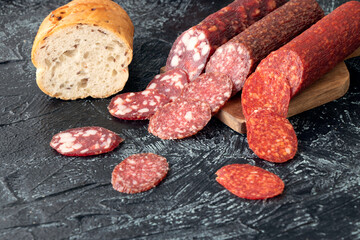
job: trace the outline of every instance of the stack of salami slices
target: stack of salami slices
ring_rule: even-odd
[[[250,147],[258,157],[273,162],[285,162],[294,157],[297,149],[297,139],[293,127],[286,118],[290,99],[329,71],[353,52],[360,47],[360,2],[352,1],[342,5],[287,44],[271,54],[261,61],[255,72],[246,81],[242,94],[242,107],[246,121],[248,142]]]
[[[112,115],[118,118],[128,120],[139,120],[150,119],[149,132],[163,139],[179,139],[191,136],[203,129],[212,117],[227,101],[231,96],[240,91],[247,77],[254,69],[260,60],[272,51],[283,45],[323,17],[323,12],[315,0],[293,0],[285,4],[285,0],[237,0],[224,8],[209,16],[200,23],[186,31],[177,38],[168,56],[165,73],[156,76],[149,84],[145,91],[138,93],[127,93],[116,96],[109,105],[109,110]],[[206,73],[202,73],[206,67]]]

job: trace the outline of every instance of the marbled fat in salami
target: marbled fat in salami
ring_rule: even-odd
[[[223,45],[217,49],[210,59],[206,67],[206,72],[221,72],[230,76],[234,84],[234,94],[241,90],[247,77],[254,71],[257,64],[271,52],[282,46],[301,33],[319,20],[324,16],[324,12],[315,0],[291,0],[252,25]]]
[[[141,92],[133,92],[120,94],[114,97],[109,104],[108,109],[111,115],[120,119],[129,120],[144,120],[150,118],[157,110],[170,101],[165,95],[161,94],[158,90],[154,89],[147,89]]]
[[[233,85],[230,77],[224,74],[220,73],[206,73],[201,75],[196,79],[187,85],[185,87],[181,95],[181,98],[186,99],[200,100],[209,104],[213,114],[217,112],[227,101],[230,97],[232,92]]]
[[[261,18],[287,1],[285,0],[237,0],[215,13],[210,15],[197,25],[189,29],[179,36],[173,45],[168,57],[166,65],[166,71],[176,68],[184,69],[188,74],[190,82],[195,79],[202,73],[209,58],[217,48]]]
[[[61,132],[53,136],[53,137],[49,145],[61,154],[67,156],[87,156],[96,155],[112,151],[114,149],[124,140],[117,135],[117,134],[111,131],[104,128],[94,126],[96,127],[84,127],[69,129]]]
[[[157,185],[164,179],[168,172],[169,168],[167,160],[163,157],[152,153],[142,153],[140,154],[135,154],[127,158],[117,165],[114,169],[112,173],[112,177],[111,181],[113,188],[117,191],[124,193],[133,194],[143,192],[149,190]]]
[[[189,82],[187,74],[185,71],[178,68],[171,70],[161,74],[156,75],[152,81],[148,84],[147,89],[157,89],[158,91],[166,96],[172,101],[176,100],[180,95],[183,89],[188,82]]]
[[[155,113],[150,119],[148,130],[150,133],[162,139],[180,139],[192,136],[204,128],[211,118],[211,110],[209,104],[201,101],[196,101],[178,98],[176,101],[167,104]]]
[[[251,114],[257,110],[261,109],[265,109],[273,111],[281,116],[286,118],[287,116],[290,100],[290,94],[291,92],[289,84],[285,76],[280,72],[276,70],[272,69],[265,69],[263,70],[255,71],[247,80],[242,91],[241,99],[243,114],[246,120]]]
[[[247,138],[249,146],[259,158],[266,160],[270,162],[281,163],[285,162],[293,158],[297,151],[297,147],[298,143],[296,135],[292,125],[286,118],[268,110],[258,110],[250,115],[246,123],[247,133]]]
[[[217,178],[215,180],[229,191],[235,195],[241,198],[249,199],[254,200],[271,198],[281,194],[284,189],[284,182],[276,175],[270,172],[258,167],[247,164],[232,164],[223,167],[216,172]]]
[[[306,87],[318,79],[333,68],[340,62],[353,52],[360,47],[360,2],[356,1],[351,1],[342,5],[326,16],[300,35],[278,50],[272,53],[261,62],[257,69],[272,68],[276,68],[285,73],[291,87],[291,95],[294,96]]]

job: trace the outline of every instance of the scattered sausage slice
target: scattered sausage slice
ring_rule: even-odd
[[[170,101],[165,95],[161,94],[158,90],[154,89],[148,89],[141,92],[133,92],[120,94],[114,97],[109,104],[108,109],[111,115],[120,119],[129,120],[144,120],[149,118],[160,108],[164,105]]]
[[[114,149],[124,140],[117,135],[117,134],[111,131],[101,127],[80,127],[66,130],[54,135],[49,145],[62,155],[71,156],[87,156],[96,155],[112,151]]]
[[[152,153],[142,153],[140,154],[136,154],[129,157],[124,160],[113,169],[111,182],[113,187],[116,191],[124,193],[133,194],[143,192],[149,190],[157,185],[164,179],[168,172],[169,168],[167,160],[163,157]]]
[[[190,81],[194,80],[202,73],[209,58],[217,48],[261,18],[286,2],[286,0],[236,0],[220,10],[210,15],[197,25],[187,30],[178,37],[173,45],[168,57],[166,65],[166,71],[176,68],[180,68],[187,71]]]
[[[293,158],[297,151],[297,147],[298,143],[296,135],[292,125],[286,118],[271,111],[262,109],[254,112],[249,118],[246,123],[247,131],[247,137],[249,146],[259,158],[266,160],[270,162],[281,163],[285,162]]]
[[[254,71],[257,64],[271,52],[282,46],[301,33],[319,20],[324,16],[324,12],[315,0],[292,0],[270,13],[217,49],[210,59],[206,67],[206,72],[221,72],[230,76],[234,84],[234,94],[241,90],[247,77]]]
[[[184,89],[181,95],[182,99],[187,99],[200,100],[209,104],[211,109],[212,113],[216,113],[227,101],[230,97],[232,92],[233,85],[230,77],[224,74],[220,73],[207,73],[201,75],[196,79],[187,85]]]
[[[217,177],[216,181],[232,193],[241,198],[250,199],[254,200],[271,198],[281,194],[284,189],[284,182],[276,175],[270,172],[258,167],[247,164],[232,164],[223,167],[216,172]]]
[[[341,61],[360,47],[360,2],[356,1],[350,1],[342,5],[326,16],[300,35],[276,51],[272,52],[268,57],[261,61],[257,69],[272,68],[276,68],[285,74],[288,79],[291,89],[291,95],[294,96],[332,69]]]
[[[158,91],[166,96],[172,101],[176,100],[180,95],[183,89],[188,82],[189,82],[187,74],[185,71],[178,68],[171,70],[161,74],[156,75],[152,81],[148,84],[147,89],[157,89]]]
[[[243,113],[246,120],[255,111],[261,109],[267,109],[272,111],[278,114],[283,117],[287,116],[290,100],[290,96],[291,92],[289,84],[285,76],[280,72],[276,70],[272,69],[264,69],[266,70],[258,71],[254,72],[247,80],[242,91],[241,100]]]
[[[162,139],[180,139],[188,137],[194,135],[206,126],[206,124],[210,121],[211,117],[211,110],[209,104],[201,101],[196,101],[183,99],[179,99],[166,105],[156,112],[150,119],[148,130],[150,133]]]

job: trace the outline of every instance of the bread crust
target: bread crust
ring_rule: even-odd
[[[71,96],[65,97],[61,96],[57,96],[53,93],[50,93],[48,89],[43,85],[43,80],[40,78],[42,71],[46,71],[42,65],[43,60],[40,53],[40,49],[44,47],[46,43],[46,39],[56,33],[66,28],[71,27],[77,28],[78,25],[86,25],[98,27],[113,33],[117,37],[118,37],[124,48],[127,57],[120,74],[125,84],[128,78],[128,66],[132,60],[133,54],[133,43],[134,27],[130,18],[124,9],[114,2],[110,0],[74,0],[66,4],[53,11],[45,18],[40,26],[34,41],[31,56],[32,61],[37,70],[37,85],[44,93],[52,97],[60,98],[66,100],[72,100],[80,98],[85,98],[89,96],[96,98],[104,98],[112,95],[122,90],[123,86],[120,89],[117,87],[109,91],[96,94],[76,96]]]
[[[47,37],[55,32],[67,27],[79,24],[85,24],[102,27],[112,32],[121,39],[126,45],[127,50],[129,53],[129,60],[127,64],[130,64],[133,54],[133,43],[134,27],[132,22],[126,11],[113,1],[109,0],[73,0],[67,4],[51,12],[44,20],[40,26],[34,41],[31,56],[32,61],[35,67],[38,67],[38,61],[36,58],[36,54],[38,50],[43,44]]]

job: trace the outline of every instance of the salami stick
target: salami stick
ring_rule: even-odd
[[[252,25],[241,33],[233,38],[228,42],[217,49],[210,59],[206,67],[206,72],[221,72],[230,76],[234,84],[233,95],[242,89],[246,79],[255,69],[258,63],[270,53],[282,46],[301,33],[319,20],[324,16],[324,12],[315,0],[291,0]]]
[[[209,58],[219,46],[225,43],[230,39],[241,32],[255,22],[286,2],[286,0],[237,0],[215,13],[210,15],[197,25],[182,33],[177,39],[173,45],[168,57],[166,65],[166,71],[176,68],[180,68],[187,71],[190,81],[194,80],[202,73]]]
[[[360,47],[360,2],[355,1],[351,1],[342,5],[300,35],[278,50],[272,53],[260,63],[257,69],[272,68],[276,68],[285,74],[289,82],[291,89],[291,95],[293,96],[328,72],[358,48]]]

